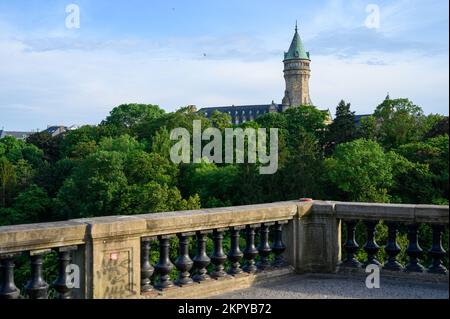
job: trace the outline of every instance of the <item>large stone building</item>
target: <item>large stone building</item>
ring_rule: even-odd
[[[284,60],[283,58],[284,68],[285,87],[284,97],[281,104],[275,103],[273,100],[271,104],[235,106],[205,107],[198,111],[209,117],[216,111],[227,113],[231,116],[233,124],[237,124],[252,120],[263,114],[274,112],[283,112],[287,109],[293,107],[300,107],[303,105],[312,105],[309,90],[309,81],[311,73],[310,66],[311,61],[309,52],[305,50],[296,25],[294,36],[288,51],[284,53]],[[329,110],[323,110],[327,115],[327,122],[331,122],[331,114]]]

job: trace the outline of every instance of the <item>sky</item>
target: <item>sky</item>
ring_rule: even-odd
[[[437,113],[448,115],[449,95],[449,2],[445,0],[318,0],[314,1],[288,0],[193,0],[189,1],[123,0],[0,0],[0,129],[29,131],[45,128],[49,125],[97,124],[106,117],[113,107],[126,103],[156,104],[169,112],[186,105],[207,106],[280,103],[284,93],[283,52],[288,50],[297,20],[300,35],[311,58],[310,96],[314,104],[333,113],[339,101],[344,98],[358,114],[370,114],[389,92],[392,98],[407,97],[422,108],[426,114]],[[74,18],[71,3],[79,9],[79,26]]]

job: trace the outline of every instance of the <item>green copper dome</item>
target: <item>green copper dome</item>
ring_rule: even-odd
[[[289,49],[287,53],[285,51],[284,58],[285,60],[296,59],[301,59],[310,60],[309,54],[310,53],[305,51],[303,44],[297,30],[297,26],[296,24],[295,33],[292,42]]]

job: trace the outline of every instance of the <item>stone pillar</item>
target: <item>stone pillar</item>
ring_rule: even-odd
[[[142,218],[131,216],[115,216],[111,217],[103,217],[88,219],[79,219],[76,221],[86,223],[88,227],[86,238],[86,244],[74,254],[73,262],[80,266],[81,274],[81,286],[75,294],[75,298],[100,299],[110,299],[139,298],[140,294],[140,268],[141,236],[146,229],[146,221]]]
[[[341,241],[340,222],[336,219],[333,202],[314,201],[312,202],[298,202],[298,213],[290,223],[285,227],[284,234],[284,240],[287,248],[284,256],[287,262],[295,267],[296,272],[300,273],[313,272],[335,272],[338,263],[341,257]]]

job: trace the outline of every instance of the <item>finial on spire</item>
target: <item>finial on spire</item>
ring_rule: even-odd
[[[298,30],[297,19],[296,21],[295,28],[295,32],[299,31]]]

